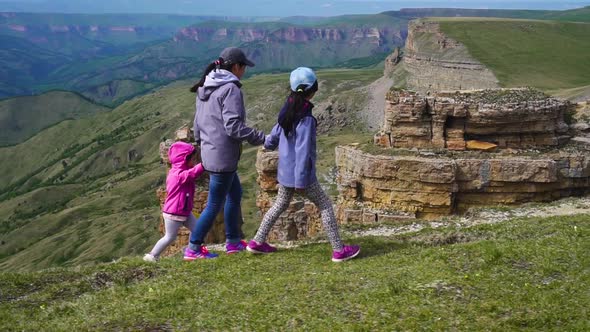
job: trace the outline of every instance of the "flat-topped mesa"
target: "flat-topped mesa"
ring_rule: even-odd
[[[440,92],[430,96],[425,96],[418,93],[404,90],[392,90],[387,94],[383,129],[375,137],[375,144],[385,147],[467,150],[469,141],[477,141],[490,143],[500,148],[525,148],[556,147],[568,141],[568,127],[564,120],[564,115],[574,107],[571,103],[546,96],[541,92],[527,88],[520,89],[495,89],[447,92]]]
[[[481,89],[486,88],[499,88],[499,83],[493,72],[487,68],[480,62],[471,56],[467,48],[462,44],[447,36],[441,31],[439,23],[428,19],[418,19],[410,22],[408,28],[408,35],[405,46],[404,55],[399,71],[394,76],[394,81],[404,81],[408,88],[421,92],[451,90]]]

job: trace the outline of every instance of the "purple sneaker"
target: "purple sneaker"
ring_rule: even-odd
[[[360,247],[355,245],[345,245],[341,251],[334,251],[332,257],[332,261],[335,262],[342,262],[353,258],[357,256],[360,252]]]
[[[189,247],[185,248],[184,253],[184,260],[187,261],[192,261],[198,259],[210,259],[218,257],[218,254],[210,253],[207,248],[208,247],[202,246],[200,251],[195,251],[189,248]]]
[[[257,242],[253,240],[251,240],[248,245],[246,249],[250,252],[256,254],[265,254],[272,253],[277,251],[277,248],[272,246],[265,242],[264,242],[260,244]]]
[[[247,246],[247,245],[246,241],[242,240],[240,242],[236,243],[226,243],[226,252],[228,255],[231,254],[237,253],[245,250]]]

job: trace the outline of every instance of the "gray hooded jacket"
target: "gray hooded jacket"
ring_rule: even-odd
[[[242,92],[240,89],[241,85],[238,78],[230,72],[225,70],[213,70],[206,78],[205,85],[197,90],[196,111],[194,122],[194,132],[196,141],[200,142],[203,167],[209,172],[236,172],[241,154],[241,146],[243,140],[253,145],[262,145],[265,140],[264,132],[248,127],[245,122],[246,115]]]

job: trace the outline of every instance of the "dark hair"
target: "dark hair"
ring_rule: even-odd
[[[234,64],[228,61],[226,61],[222,58],[220,56],[217,60],[209,64],[205,69],[201,78],[199,82],[194,85],[190,90],[191,92],[196,93],[199,87],[203,87],[206,79],[207,75],[209,75],[211,71],[216,70],[223,69],[228,71],[232,71],[231,70]],[[245,64],[238,64],[241,66],[245,66]]]
[[[194,150],[189,154],[185,157],[185,163],[188,163],[191,159],[195,158],[194,157],[197,153],[197,149]]]
[[[297,112],[302,110],[306,101],[306,99],[318,90],[318,82],[316,81],[310,88],[306,90],[308,86],[302,84],[297,87],[296,91],[292,91],[288,98],[287,103],[286,110],[283,116],[279,119],[278,123],[283,129],[286,137],[293,129],[294,131],[294,126],[297,121]]]

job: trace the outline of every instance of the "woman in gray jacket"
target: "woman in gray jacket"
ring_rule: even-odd
[[[238,221],[242,194],[242,188],[237,172],[238,162],[240,158],[242,141],[246,141],[253,145],[262,145],[266,139],[264,133],[246,125],[246,114],[240,80],[244,74],[247,66],[255,66],[239,48],[228,48],[223,51],[218,59],[207,67],[201,81],[190,90],[197,93],[194,126],[195,139],[201,146],[202,165],[211,174],[207,204],[191,233],[190,242],[184,253],[184,260],[191,260],[216,257],[217,255],[209,253],[203,242],[217,215],[223,207],[226,236],[226,252],[230,254],[245,250],[247,243],[241,239]]]

